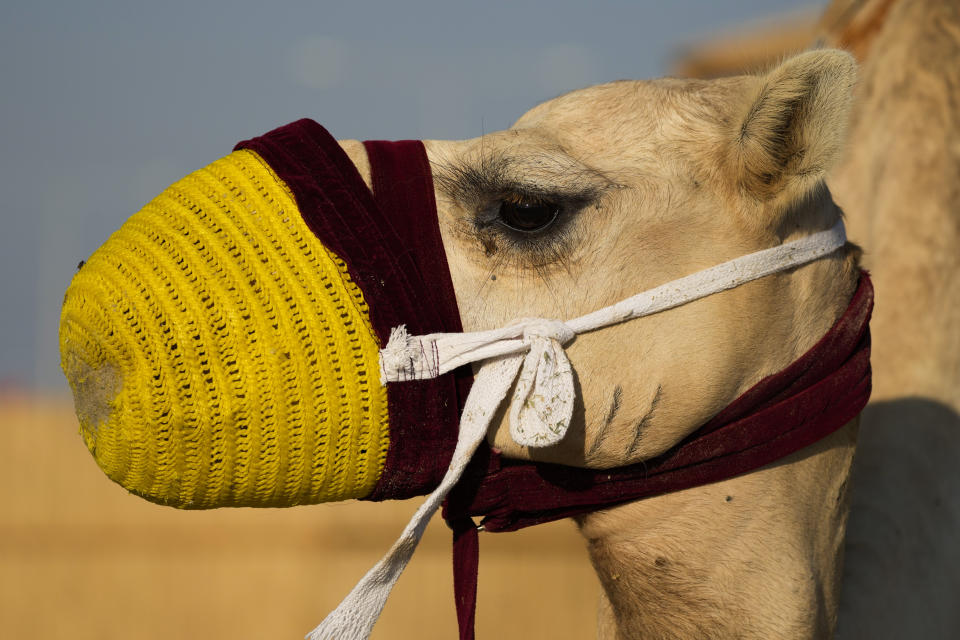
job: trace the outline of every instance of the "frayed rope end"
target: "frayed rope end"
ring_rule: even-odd
[[[415,348],[416,339],[409,335],[405,325],[402,324],[391,329],[391,333],[386,346],[380,350],[380,378],[381,384],[385,385],[390,381],[394,381],[401,378],[401,372],[411,367],[411,364],[419,354],[419,350]]]

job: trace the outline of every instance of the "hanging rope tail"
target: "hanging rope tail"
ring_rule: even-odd
[[[843,224],[840,220],[833,227],[789,243],[752,253],[673,281],[572,320],[526,319],[496,330],[464,333],[442,333],[411,337],[402,325],[392,329],[388,343],[380,352],[380,375],[382,384],[435,378],[468,363],[481,362],[461,416],[458,438],[452,459],[440,484],[423,503],[387,554],[367,573],[334,611],[306,637],[310,640],[366,639],[370,634],[392,588],[412,556],[428,522],[461,476],[486,434],[492,419],[513,386],[514,390],[509,418],[511,436],[520,446],[545,447],[563,440],[570,423],[574,398],[573,372],[563,348],[578,334],[670,309],[763,277],[817,260],[841,248],[847,242]],[[462,538],[467,546],[475,545],[475,533]]]

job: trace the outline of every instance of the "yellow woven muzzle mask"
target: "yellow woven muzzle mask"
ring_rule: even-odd
[[[380,344],[365,297],[346,262],[308,226],[288,182],[263,158],[268,152],[241,149],[174,184],[127,221],[78,271],[65,295],[60,328],[61,363],[72,389],[84,441],[105,473],[128,490],[155,502],[189,508],[228,506],[282,506],[369,497],[383,474],[391,438],[387,391],[379,382],[378,351]],[[342,172],[343,152],[325,137],[318,153],[340,154],[335,163]],[[349,187],[356,191],[359,174],[348,176]],[[276,131],[258,140],[277,143]]]

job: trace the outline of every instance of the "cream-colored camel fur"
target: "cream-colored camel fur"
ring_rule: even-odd
[[[618,82],[568,94],[534,108],[508,130],[467,141],[426,143],[435,174],[441,228],[465,330],[494,328],[521,316],[571,318],[694,271],[831,226],[841,214],[821,181],[841,151],[856,69],[851,55],[823,50],[796,56],[765,76],[703,81]],[[854,448],[855,422],[823,441],[757,473],[592,514],[579,521],[608,601],[601,609],[600,630],[604,638],[805,638],[829,636],[835,623],[839,559],[846,515],[845,485]],[[602,468],[647,459],[667,450],[764,376],[780,371],[818,340],[846,307],[856,283],[858,250],[850,247],[828,258],[666,312],[578,337],[567,351],[578,375],[581,402],[566,441],[550,449],[530,450],[514,445],[502,423],[490,436],[492,443],[510,456]],[[363,174],[369,172],[360,144],[343,143]]]
[[[864,62],[862,81],[857,91],[848,151],[828,182],[848,216],[850,236],[865,247],[865,261],[873,273],[878,301],[872,322],[874,383],[873,401],[864,413],[851,494],[852,501],[839,638],[960,638],[960,545],[960,362],[960,4],[935,0],[837,0],[823,19],[823,40],[852,49]]]

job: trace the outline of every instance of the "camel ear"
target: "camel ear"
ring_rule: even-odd
[[[787,60],[765,75],[757,78],[734,122],[732,158],[741,193],[761,202],[783,197],[792,200],[804,194],[817,184],[838,159],[844,144],[857,69],[855,59],[847,53],[836,50],[820,50],[803,53]]]

